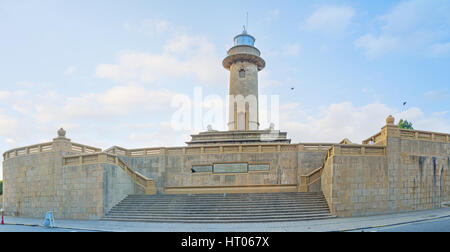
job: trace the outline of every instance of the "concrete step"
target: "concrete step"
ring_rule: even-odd
[[[283,217],[285,218],[295,216],[319,216],[330,215],[329,212],[324,211],[318,212],[310,211],[312,212],[306,212],[299,214],[298,212],[286,213],[278,213],[256,214],[217,214],[213,213],[207,214],[198,214],[200,213],[195,214],[191,213],[187,216],[185,213],[175,214],[170,213],[150,214],[121,213],[118,213],[107,215],[107,217],[119,217],[148,218],[152,219],[155,218],[171,218],[184,219],[188,218],[213,219],[241,219],[256,218],[260,219],[278,217]]]
[[[258,218],[252,219],[248,218],[242,219],[233,219],[229,220],[221,219],[184,219],[176,218],[178,219],[172,218],[155,218],[151,219],[143,218],[110,218],[106,217],[102,220],[117,221],[142,222],[180,223],[240,223],[244,223],[267,222],[285,222],[313,220],[325,219],[336,218],[330,215],[319,216],[315,216],[309,216],[295,217],[291,216],[288,218],[278,218],[276,217],[272,218],[256,219]]]
[[[223,223],[242,222],[256,222],[287,221],[326,218],[332,217],[329,211],[327,203],[322,193],[272,193],[270,194],[227,194],[224,198],[224,194],[196,195],[130,195],[123,200],[109,211],[103,219],[108,220],[131,221],[160,222],[186,222],[191,223],[196,222],[200,223],[215,222]]]
[[[170,207],[155,207],[151,208],[129,207],[115,207],[109,212],[126,211],[142,211],[151,212],[166,211],[164,212],[171,211],[196,212],[207,212],[211,211],[220,212],[247,212],[270,211],[301,211],[313,209],[314,210],[321,210],[325,209],[328,210],[328,206],[324,205],[319,206],[297,207],[296,206],[276,207],[272,206],[250,207],[226,207],[228,208],[220,207],[198,208],[192,208]]]
[[[163,215],[165,214],[148,216],[137,215],[133,215],[111,216],[106,216],[109,218],[125,218],[148,219],[159,219],[163,218],[164,219],[168,218],[179,219],[187,219],[210,220],[215,220],[220,219],[224,220],[253,219],[269,219],[274,218],[281,219],[285,219],[293,217],[303,217],[326,216],[330,216],[330,213],[307,213],[303,214],[296,214],[286,215],[282,214],[262,215],[246,216],[248,215],[242,216],[220,216],[212,215],[192,216],[194,215],[185,216]]]
[[[324,199],[324,197],[322,196],[298,197],[227,197],[216,197],[212,198],[208,197],[197,197],[187,196],[185,197],[179,197],[157,198],[151,198],[151,199],[144,197],[140,198],[136,197],[132,197],[125,199],[128,201],[132,201],[136,200],[143,201],[141,200],[163,201],[167,201],[188,200],[206,200],[204,201],[211,200],[228,200],[232,201],[241,200],[291,200],[300,199],[304,200],[313,199]]]
[[[301,207],[285,207],[281,208],[270,206],[265,207],[255,208],[222,208],[218,207],[204,208],[166,208],[162,207],[158,208],[141,208],[135,207],[131,208],[123,207],[117,207],[113,208],[111,212],[135,211],[138,212],[156,212],[160,211],[169,212],[178,212],[176,211],[185,212],[206,212],[210,211],[219,212],[253,212],[276,211],[293,211],[316,210],[328,210],[328,206]]]
[[[325,200],[325,198],[323,197],[303,197],[269,198],[249,198],[245,197],[239,198],[230,198],[226,197],[218,198],[208,198],[188,197],[189,196],[182,198],[159,198],[161,199],[155,198],[127,198],[122,201],[131,201],[129,202],[138,201],[152,201],[159,202],[182,201],[188,201],[192,202],[199,201],[218,201],[216,200],[224,201],[228,201],[232,202],[237,201],[279,201],[312,200]]]
[[[161,203],[157,202],[153,203],[147,202],[136,202],[134,203],[130,202],[120,203],[120,206],[126,206],[126,207],[130,206],[149,207],[157,205],[171,206],[190,207],[197,207],[220,206],[226,206],[245,207],[247,206],[252,207],[270,205],[275,206],[273,205],[280,206],[287,206],[300,205],[298,206],[307,205],[311,205],[311,206],[323,204],[326,205],[326,201],[309,201],[299,202],[295,201],[287,202],[276,202],[272,201],[260,202],[246,202],[244,201],[231,203],[229,202],[223,202],[218,201],[214,202],[210,202],[206,203],[202,202],[171,202]]]

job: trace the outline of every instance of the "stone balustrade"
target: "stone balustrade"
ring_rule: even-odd
[[[363,144],[370,144],[371,142],[375,144],[381,143],[386,140],[388,133],[390,136],[402,138],[402,139],[421,140],[446,143],[450,142],[450,134],[441,133],[425,131],[416,130],[402,129],[395,125],[387,125],[382,131],[367,139],[363,141]]]
[[[156,148],[132,149],[126,149],[121,147],[115,146],[104,151],[107,153],[130,157],[162,155],[178,155],[201,154],[226,153],[254,153],[277,152],[324,152],[331,148],[334,144],[326,143],[303,143],[299,144],[256,144],[234,145],[213,145],[193,147],[182,147],[162,148],[164,147]]]
[[[63,150],[56,146],[54,142],[43,143],[24,147],[14,149],[8,151],[3,154],[4,160],[10,159],[11,158],[23,156],[36,154],[55,151]],[[102,149],[89,146],[75,143],[68,142],[70,146],[68,151],[78,153],[95,153],[102,152]]]

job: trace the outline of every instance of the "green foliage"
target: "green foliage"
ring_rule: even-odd
[[[412,123],[407,121],[408,120],[404,120],[402,118],[399,122],[399,128],[412,130],[414,129]]]
[[[2,195],[3,191],[3,181],[0,181],[0,195]]]

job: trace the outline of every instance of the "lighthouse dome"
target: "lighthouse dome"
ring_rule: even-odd
[[[242,34],[237,35],[234,39],[234,44],[235,46],[244,45],[252,46],[254,47],[255,42],[255,38],[254,37],[250,35],[244,30],[242,33]]]

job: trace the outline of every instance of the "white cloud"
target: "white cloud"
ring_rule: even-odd
[[[396,124],[401,119],[405,119],[413,123],[413,128],[420,130],[430,131],[447,133],[450,132],[450,123],[448,119],[446,119],[448,111],[444,111],[436,112],[426,115],[423,111],[415,107],[403,112],[401,112],[396,114]]]
[[[139,147],[164,147],[185,146],[184,142],[190,141],[190,135],[199,132],[187,131],[177,131],[172,128],[170,122],[163,122],[159,124],[159,129],[155,130],[150,133],[146,132],[134,132],[129,135],[128,140],[132,142],[129,144]]]
[[[437,43],[432,45],[431,48],[431,54],[437,56],[445,55],[449,55],[450,53],[450,42],[448,43]]]
[[[16,83],[16,85],[20,87],[29,89],[33,88],[37,88],[41,89],[50,87],[51,85],[51,83],[47,82],[40,82],[25,81],[21,81]],[[26,92],[28,91],[22,90],[20,91],[22,92]]]
[[[275,20],[279,17],[280,13],[281,12],[277,9],[273,9],[275,10],[270,10],[267,16],[266,20],[269,24],[274,20]]]
[[[8,91],[0,91],[0,101],[7,99],[10,95],[10,92]]]
[[[12,117],[7,115],[1,114],[0,115],[0,136],[6,136],[18,134],[20,130],[19,129],[19,121]]]
[[[391,113],[396,119],[396,124],[401,118],[413,122],[414,128],[424,130],[442,132],[450,132],[450,121],[445,117],[447,113],[438,113],[426,114],[418,108],[415,107],[399,113],[396,109],[391,108],[384,104],[374,103],[359,107],[355,106],[349,102],[342,102],[344,103],[332,104],[318,113],[303,111],[299,104],[289,104],[284,106],[280,116],[281,125],[280,129],[287,132],[294,142],[338,142],[346,137],[357,144],[380,131],[382,126],[384,126],[386,117]],[[305,118],[302,121],[296,118]]]
[[[152,54],[141,52],[126,51],[119,54],[118,60],[118,64],[99,64],[96,68],[96,76],[100,78],[109,79],[120,82],[136,81],[150,83],[157,81],[162,81],[172,79],[181,79],[187,77],[193,77],[204,84],[213,85],[220,83],[226,83],[226,73],[218,63],[221,59],[216,52],[214,45],[205,38],[200,36],[190,36],[184,35],[175,37],[167,42],[164,46],[163,52],[159,54]]]
[[[130,84],[132,85],[114,87],[114,88],[108,90],[104,93],[97,96],[96,99],[102,106],[107,107],[115,111],[121,111],[127,114],[132,108],[148,111],[157,111],[164,107],[169,105],[174,93],[170,91],[165,89],[159,90],[148,90],[143,87],[136,84]]]
[[[75,74],[76,68],[77,67],[71,66],[70,66],[66,68],[63,73],[65,74],[63,75],[72,75],[74,72]]]
[[[436,91],[437,90],[432,90],[425,93],[424,96],[427,100],[432,100],[440,102],[448,101],[450,98],[450,94],[448,91],[444,90],[440,90]]]
[[[355,11],[352,7],[346,6],[326,6],[320,8],[307,18],[303,27],[305,30],[312,31],[319,31],[327,33],[338,33],[344,31],[351,23],[352,18],[355,16]]]
[[[165,89],[157,90],[150,90],[136,84],[131,84],[127,85],[114,87],[102,93],[90,93],[72,97],[68,97],[60,99],[56,97],[63,97],[58,94],[53,94],[54,98],[43,102],[39,102],[39,96],[30,98],[36,101],[34,117],[38,122],[44,123],[54,121],[74,122],[78,120],[91,120],[100,122],[106,120],[119,120],[120,116],[130,115],[156,111],[161,112],[168,108],[172,97],[174,93]]]
[[[450,34],[446,28],[450,26],[450,19],[447,12],[450,11],[450,6],[449,2],[436,0],[412,0],[400,2],[385,14],[377,17],[377,24],[373,32],[363,35],[355,41],[355,47],[360,48],[364,50],[368,58],[374,58],[389,53],[406,52],[435,55],[444,53],[448,50],[446,44],[440,44],[437,42],[449,37]]]
[[[298,56],[299,52],[300,52],[301,46],[298,44],[295,43],[291,44],[285,44],[283,47],[283,54],[289,56]]]
[[[259,78],[258,83],[259,87],[263,92],[266,88],[277,87],[283,84],[278,80],[272,79],[270,71],[266,70],[265,71],[261,71],[258,76]]]
[[[141,33],[150,36],[154,36],[162,33],[169,32],[173,31],[175,29],[169,21],[162,19],[146,19],[136,23],[131,23],[127,22],[123,25],[125,29],[129,31]]]
[[[365,53],[368,58],[374,58],[380,55],[393,50],[397,48],[399,45],[397,38],[391,37],[385,35],[377,37],[375,37],[371,34],[368,34],[361,37],[357,40],[355,42],[355,47],[365,49]]]

